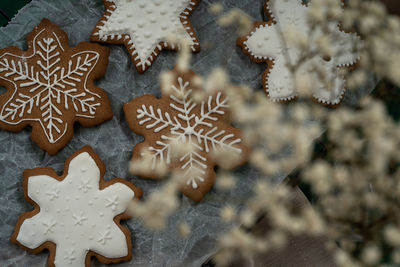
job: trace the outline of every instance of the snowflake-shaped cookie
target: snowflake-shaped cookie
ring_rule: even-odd
[[[246,54],[250,56],[253,61],[258,62],[268,62],[268,68],[263,75],[263,82],[264,88],[268,96],[273,100],[281,101],[290,100],[297,96],[293,76],[289,67],[295,64],[302,56],[300,49],[290,42],[285,41],[283,33],[290,28],[302,35],[310,38],[310,50],[315,50],[316,44],[316,40],[323,34],[319,27],[311,34],[310,24],[308,22],[308,7],[302,3],[302,0],[267,0],[265,8],[269,18],[268,22],[255,22],[254,28],[249,35],[238,39],[238,43]],[[345,79],[339,72],[340,67],[348,67],[356,63],[358,59],[358,54],[354,52],[354,43],[357,49],[361,43],[358,35],[351,33],[346,33],[340,30],[336,22],[332,21],[329,25],[330,38],[331,46],[333,50],[333,55],[330,59],[320,56],[316,56],[303,62],[298,70],[297,75],[301,76],[307,74],[317,75],[315,71],[316,67],[324,70],[329,79],[333,82],[329,89],[321,82],[317,82],[313,93],[315,98],[320,102],[326,104],[335,105],[341,102],[345,89]]]
[[[28,50],[22,51],[15,47],[11,47],[0,50],[0,85],[7,87],[7,92],[0,96],[0,129],[16,132],[20,131],[28,125],[32,125],[32,138],[39,146],[50,154],[55,154],[71,140],[73,135],[73,125],[77,120],[82,126],[90,127],[101,123],[112,118],[112,113],[109,101],[106,93],[94,85],[93,81],[104,75],[108,61],[109,49],[95,44],[81,43],[74,48],[68,48],[68,35],[48,20],[44,19],[27,38]]]
[[[139,73],[144,73],[152,64],[162,49],[175,50],[179,49],[179,45],[169,41],[171,37],[181,40],[185,40],[191,47],[194,52],[198,52],[200,48],[198,40],[189,20],[189,17],[200,0],[103,0],[106,10],[105,14],[100,20],[92,34],[91,41],[119,44],[124,44],[128,50],[132,60],[136,67]]]
[[[104,263],[115,263],[131,259],[132,252],[131,236],[128,229],[120,225],[120,220],[129,218],[125,211],[129,202],[134,198],[140,198],[141,191],[125,180],[115,179],[106,182],[103,178],[105,168],[101,161],[90,147],[84,147],[69,158],[65,166],[64,175],[60,177],[50,168],[28,170],[24,172],[24,188],[26,200],[34,206],[34,210],[21,215],[16,225],[11,240],[22,248],[36,254],[47,248],[51,252],[48,260],[49,266],[90,266],[90,260],[93,255]]]
[[[145,141],[136,146],[133,153],[133,161],[142,157],[145,151],[150,152],[153,171],[161,162],[172,168],[180,169],[185,177],[186,185],[181,189],[184,194],[196,201],[200,201],[213,185],[216,175],[214,169],[216,164],[212,154],[216,149],[220,148],[232,153],[236,153],[240,159],[236,165],[240,165],[245,161],[247,150],[242,141],[240,130],[230,126],[228,98],[220,92],[209,96],[200,103],[193,101],[192,97],[193,91],[200,90],[193,82],[196,76],[191,70],[180,72],[175,68],[171,73],[173,80],[172,88],[162,88],[162,98],[158,99],[151,95],[146,95],[135,99],[125,105],[124,109],[127,120],[131,129],[138,134],[145,136]],[[171,159],[171,144],[187,144],[195,149],[190,150],[178,160]],[[150,168],[149,173],[135,173],[150,178],[157,178]]]

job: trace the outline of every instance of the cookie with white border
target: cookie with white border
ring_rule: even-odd
[[[125,180],[121,179],[104,180],[105,168],[100,159],[91,148],[87,146],[74,153],[66,162],[63,176],[58,176],[54,170],[49,168],[40,168],[25,171],[23,175],[23,185],[26,201],[34,206],[34,209],[21,215],[16,225],[11,240],[22,248],[32,253],[39,253],[45,249],[49,250],[48,265],[57,267],[64,266],[91,266],[91,257],[96,257],[99,261],[105,264],[122,262],[130,260],[132,256],[132,246],[130,230],[120,224],[120,220],[130,218],[126,211],[129,202],[133,199],[141,197],[141,190]]]
[[[192,26],[188,18],[201,0],[103,0],[106,10],[103,16],[98,23],[93,32],[91,38],[92,41],[125,45],[138,72],[143,73],[152,65],[158,55],[163,49],[172,50],[179,50],[179,45],[172,42],[168,39],[172,36],[178,40],[185,40],[190,46],[193,52],[200,52],[200,47],[199,42]]]
[[[73,126],[76,121],[85,127],[92,127],[111,119],[113,115],[108,97],[105,91],[95,86],[94,80],[104,76],[108,62],[109,49],[100,45],[83,42],[73,48],[69,48],[67,34],[47,19],[43,19],[41,23],[27,36],[28,49],[24,51],[14,47],[10,47],[0,50],[0,86],[4,86],[8,91],[0,95],[0,129],[15,132],[21,131],[28,125],[32,127],[32,139],[42,149],[53,155],[66,146],[72,138],[74,133]]]
[[[263,74],[262,80],[265,92],[272,100],[279,101],[287,101],[297,97],[293,76],[288,66],[292,65],[301,58],[301,50],[293,44],[289,42],[285,42],[281,33],[290,28],[303,36],[314,36],[314,38],[309,40],[311,46],[315,47],[317,38],[323,34],[319,28],[311,35],[311,30],[308,21],[308,7],[300,0],[267,0],[265,7],[269,20],[265,22],[255,22],[253,28],[250,33],[246,36],[238,38],[237,43],[243,50],[256,63],[267,62],[268,66],[266,71]],[[353,66],[359,60],[359,55],[354,52],[354,43],[359,48],[361,44],[360,38],[356,34],[343,32],[339,27],[336,22],[332,21],[329,25],[331,46],[333,50],[333,56],[329,58],[324,58],[318,55],[303,62],[298,71],[298,75],[302,76],[306,74],[317,75],[314,67],[323,68],[333,82],[331,88],[327,89],[322,82],[317,82],[313,95],[319,102],[329,105],[336,105],[340,103],[345,90],[345,78],[340,73],[340,68]]]
[[[159,99],[151,95],[146,95],[139,97],[124,105],[125,116],[130,127],[134,132],[145,137],[143,142],[135,146],[132,158],[133,162],[143,157],[146,153],[150,153],[151,166],[145,171],[133,170],[133,174],[152,179],[158,178],[156,171],[157,166],[163,165],[181,172],[184,177],[184,186],[180,189],[184,194],[195,201],[200,201],[211,188],[214,183],[216,176],[214,168],[218,164],[214,154],[220,148],[236,157],[230,163],[230,168],[236,167],[246,162],[248,150],[244,143],[241,130],[231,126],[229,98],[219,90],[198,102],[194,101],[194,94],[201,89],[196,83],[197,76],[192,70],[180,71],[176,67],[170,72],[171,78],[171,83],[170,87],[163,83],[161,90],[163,96]],[[173,155],[175,151],[171,147],[178,144],[187,145],[191,148],[178,158]]]

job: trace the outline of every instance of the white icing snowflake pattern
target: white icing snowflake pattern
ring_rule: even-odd
[[[153,170],[161,163],[171,167],[180,169],[186,181],[187,190],[192,191],[207,192],[211,186],[207,180],[215,176],[214,167],[215,163],[212,157],[212,153],[220,148],[244,157],[243,149],[244,147],[239,130],[232,127],[227,120],[229,110],[228,99],[219,91],[199,103],[192,100],[192,90],[191,86],[192,78],[186,78],[185,73],[177,73],[176,81],[170,90],[163,90],[163,96],[160,100],[150,96],[138,98],[125,105],[125,113],[132,129],[142,134],[145,130],[145,142],[135,148],[133,160],[137,157],[141,157],[146,149],[151,153],[152,166]],[[180,159],[171,159],[171,145],[175,143],[187,143],[191,148]],[[150,136],[152,141],[148,142],[146,136]],[[191,193],[184,191],[191,198]]]
[[[106,202],[106,207],[111,207],[113,211],[114,210],[116,210],[117,209],[119,204],[118,197],[119,196],[113,196],[113,198],[111,199],[106,199],[107,203]]]
[[[100,232],[99,235],[99,239],[97,241],[103,245],[104,245],[110,240],[112,240],[112,237],[110,233],[110,227],[108,227],[108,229],[104,232]]]
[[[74,225],[83,225],[83,222],[87,220],[87,217],[84,216],[84,212],[82,210],[79,215],[75,215],[74,213],[73,218],[75,221]]]
[[[16,127],[27,122],[33,126],[33,131],[43,131],[39,134],[55,147],[60,145],[60,140],[67,136],[66,132],[72,130],[73,122],[79,119],[96,119],[98,112],[106,108],[103,104],[102,93],[95,89],[87,89],[88,84],[93,78],[91,74],[96,70],[103,67],[98,64],[103,50],[92,44],[86,46],[93,46],[93,50],[78,49],[74,50],[63,44],[67,38],[66,34],[59,29],[53,24],[47,20],[43,20],[41,24],[37,27],[28,39],[29,50],[17,52],[11,48],[4,49],[0,56],[0,82],[8,84],[9,92],[0,96],[0,123],[8,127]]]
[[[316,45],[316,41],[322,34],[321,29],[317,28],[312,35],[310,25],[308,22],[308,9],[306,5],[302,4],[302,0],[267,0],[266,7],[272,17],[270,21],[273,24],[263,23],[258,26],[247,36],[240,42],[242,47],[253,58],[259,61],[264,60],[271,64],[271,69],[266,74],[264,87],[269,97],[275,101],[286,100],[290,100],[297,96],[293,76],[289,68],[301,58],[301,51],[292,43],[285,41],[281,33],[291,29],[302,34],[300,35],[310,37],[310,49],[315,51]],[[330,59],[325,59],[320,56],[314,57],[303,62],[300,67],[297,74],[301,76],[307,74],[318,75],[313,71],[316,67],[323,70],[327,74],[327,78],[332,81],[331,85],[328,89],[323,82],[319,81],[314,90],[314,97],[321,103],[334,105],[339,103],[343,96],[345,88],[345,80],[339,71],[339,67],[349,67],[358,61],[359,55],[353,51],[358,50],[362,44],[361,40],[356,34],[350,33],[346,33],[340,30],[336,22],[332,21],[329,26],[330,38],[331,46],[333,50],[333,55]],[[283,51],[287,51],[288,57],[284,56]]]
[[[106,13],[103,20],[102,19],[92,35],[92,40],[103,42],[111,41],[124,43],[129,51],[138,71],[143,72],[147,70],[155,59],[160,51],[164,48],[175,50],[179,48],[179,45],[175,44],[168,39],[170,36],[174,36],[178,39],[187,41],[193,51],[199,51],[199,43],[195,34],[187,18],[199,2],[195,0],[106,0]]]
[[[88,180],[86,180],[82,179],[79,188],[81,190],[85,193],[86,193],[92,188],[90,184],[89,185],[90,181]]]
[[[44,222],[42,223],[44,227],[44,234],[53,233],[54,233],[54,228],[56,224],[57,224],[55,220],[52,220],[48,222]]]
[[[76,259],[75,254],[75,250],[73,249],[69,249],[71,250],[67,250],[65,253],[64,259],[67,264],[72,265]]]
[[[91,250],[108,258],[120,258],[128,255],[127,237],[113,220],[115,216],[124,212],[128,204],[135,195],[134,191],[123,183],[114,183],[99,191],[100,171],[91,155],[87,151],[80,153],[71,160],[68,169],[68,173],[64,179],[59,181],[52,177],[45,175],[32,176],[28,178],[28,196],[40,206],[40,211],[32,217],[23,220],[16,237],[16,241],[28,248],[35,249],[48,240],[56,244],[56,251],[54,265],[59,266],[85,266],[86,253]],[[39,192],[45,185],[57,185],[60,190],[59,197],[51,202]],[[82,175],[93,189],[84,193],[80,188]],[[113,199],[118,196],[118,203],[114,202],[112,207],[107,205],[107,199]],[[69,211],[59,212],[66,202],[71,207]],[[32,232],[37,232],[38,226],[43,227],[41,231],[42,235],[31,235]],[[87,203],[93,199],[97,199],[94,207]],[[80,198],[68,198],[72,195]],[[92,236],[100,236],[94,240]]]
[[[46,192],[46,194],[48,197],[50,201],[52,201],[58,198],[60,193],[60,191],[57,187],[53,187],[51,191]]]

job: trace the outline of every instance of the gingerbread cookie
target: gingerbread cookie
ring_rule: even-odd
[[[151,154],[152,168],[146,173],[133,173],[148,178],[158,178],[153,171],[159,162],[171,168],[182,171],[186,182],[182,189],[183,194],[196,201],[200,201],[213,185],[216,175],[213,167],[217,164],[212,154],[219,148],[237,154],[240,158],[235,165],[241,165],[246,159],[247,149],[243,143],[240,130],[232,127],[230,122],[228,98],[220,92],[209,96],[199,103],[192,100],[193,92],[201,89],[193,82],[196,78],[196,74],[192,71],[179,72],[176,67],[171,71],[172,81],[171,88],[162,88],[162,98],[158,99],[151,95],[145,95],[135,99],[124,105],[125,115],[131,129],[136,133],[144,136],[145,140],[134,148],[132,161],[139,160],[146,152]],[[171,145],[176,144],[188,144],[193,148],[178,159],[174,160],[171,154]]]
[[[302,56],[301,51],[294,43],[286,42],[282,34],[290,28],[303,36],[310,37],[309,42],[312,47],[316,47],[316,43],[319,37],[322,36],[322,31],[317,27],[315,31],[311,34],[310,24],[308,22],[308,7],[300,0],[267,0],[265,7],[265,11],[270,19],[266,22],[255,22],[250,34],[244,37],[239,38],[237,43],[252,60],[258,63],[267,62],[268,68],[264,73],[262,78],[265,91],[272,100],[281,101],[291,100],[297,96],[293,76],[289,67],[298,61]],[[330,105],[334,105],[339,104],[343,96],[345,89],[345,79],[339,72],[340,67],[348,67],[356,63],[359,58],[358,54],[354,52],[354,43],[360,44],[360,38],[355,34],[342,32],[336,22],[332,21],[329,27],[331,32],[330,39],[330,43],[332,50],[332,57],[324,58],[318,55],[304,61],[300,66],[297,75],[301,76],[306,74],[317,75],[315,68],[322,68],[333,82],[332,87],[328,89],[322,82],[317,82],[313,95],[319,102]]]
[[[130,183],[122,179],[114,179],[106,182],[103,178],[106,169],[100,159],[91,148],[87,146],[73,154],[66,162],[63,176],[59,177],[53,169],[47,168],[25,170],[23,184],[26,201],[34,205],[34,210],[21,215],[16,225],[11,240],[22,248],[33,253],[38,253],[45,249],[50,251],[48,262],[49,266],[90,266],[92,256],[96,257],[99,261],[105,264],[130,260],[132,255],[131,235],[128,229],[120,225],[120,220],[129,218],[125,208],[132,199],[141,197],[141,191]]]
[[[130,54],[131,58],[139,73],[144,73],[152,64],[158,55],[163,49],[174,50],[178,50],[180,45],[169,41],[170,36],[179,40],[185,40],[190,45],[193,52],[200,51],[199,41],[189,20],[190,15],[201,0],[103,0],[106,10],[105,14],[98,23],[92,34],[91,40],[94,41],[115,44],[124,44]]]
[[[29,125],[32,127],[32,139],[41,149],[45,150],[51,155],[55,154],[67,144],[73,138],[73,123],[77,122],[86,127],[92,127],[112,118],[112,112],[106,92],[94,85],[94,80],[104,76],[108,62],[109,49],[96,44],[80,43],[74,48],[68,47],[68,37],[60,28],[45,18],[27,37],[28,50],[23,51],[15,47],[10,47],[0,50],[0,85],[6,87],[6,93],[0,95],[0,129],[15,132],[19,132]]]

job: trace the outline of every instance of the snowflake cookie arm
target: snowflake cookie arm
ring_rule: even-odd
[[[357,63],[360,59],[360,55],[358,51],[361,51],[363,43],[360,37],[355,33],[350,32],[350,33],[340,30],[337,25],[333,25],[335,34],[338,37],[333,40],[331,44],[333,48],[334,53],[333,60],[335,64],[339,67],[350,67]]]
[[[285,64],[286,60],[283,56],[284,50],[280,40],[281,40],[281,36],[277,33],[276,24],[268,23],[260,23],[256,22],[254,25],[254,29],[246,37],[238,38],[238,43],[246,54],[254,61],[258,63],[267,62],[267,68],[263,74],[263,86],[266,93],[272,100],[285,101],[292,99],[296,96],[293,90],[293,84],[290,84],[292,79],[290,72]]]
[[[91,36],[91,41],[125,45],[134,64],[139,73],[143,73],[148,70],[163,49],[170,50],[179,50],[179,44],[174,43],[169,40],[169,36],[173,35],[180,39],[186,40],[191,47],[193,52],[200,52],[200,47],[199,42],[197,37],[190,22],[189,17],[201,0],[178,0],[162,1],[158,0],[145,2],[125,0],[103,0],[106,11],[102,18],[99,21]]]
[[[341,31],[337,25],[333,24],[331,27],[336,36],[331,43],[333,51],[333,58],[327,61],[319,57],[312,60],[315,65],[324,70],[327,76],[326,78],[330,81],[331,86],[328,91],[318,78],[316,78],[316,89],[313,95],[319,102],[328,105],[336,105],[340,103],[346,90],[345,76],[340,72],[340,68],[348,68],[353,66],[359,61],[359,52],[362,45],[361,39],[354,33],[348,33]]]
[[[174,141],[183,138],[183,127],[182,122],[178,117],[174,115],[174,111],[169,106],[169,104],[151,95],[145,95],[135,99],[124,105],[124,111],[130,128],[136,133],[145,137],[144,141],[135,147],[133,154],[133,157],[138,159],[142,157],[144,153],[151,153],[152,157],[152,168],[148,170],[148,173],[141,173],[149,178],[158,178],[154,172],[160,162],[171,163],[170,147],[170,143]]]

